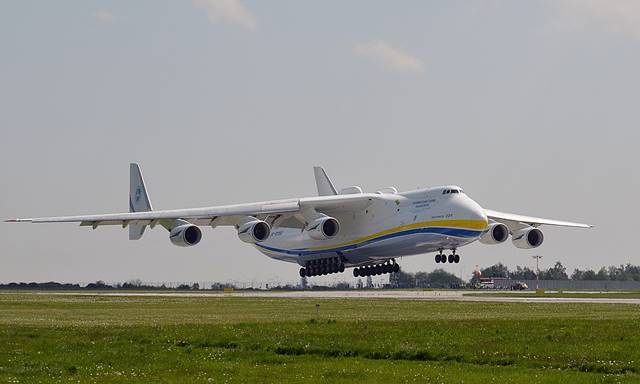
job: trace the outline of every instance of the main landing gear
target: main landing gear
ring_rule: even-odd
[[[435,262],[438,263],[446,263],[447,261],[450,263],[459,263],[460,261],[460,256],[457,254],[455,249],[452,249],[452,253],[447,257],[447,256],[443,254],[443,250],[440,250],[438,254],[435,257]]]
[[[299,270],[300,277],[309,277],[314,276],[331,274],[340,272],[344,272],[345,268],[344,265],[339,257],[334,257],[332,258],[328,258],[312,260],[306,263],[306,267]]]
[[[354,277],[364,277],[368,276],[379,275],[389,273],[396,273],[400,271],[400,267],[394,260],[391,264],[387,262],[383,264],[372,265],[356,268],[354,268],[353,273]]]

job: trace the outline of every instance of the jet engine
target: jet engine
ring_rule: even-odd
[[[271,228],[267,222],[259,220],[252,220],[254,221],[249,221],[243,224],[238,227],[238,236],[241,241],[248,243],[253,244],[264,241],[269,237]]]
[[[323,216],[315,219],[309,223],[307,227],[307,231],[310,237],[317,240],[323,240],[332,238],[338,234],[340,227],[338,220],[332,217],[327,216]]]
[[[486,244],[498,244],[502,243],[508,239],[509,233],[507,226],[501,223],[491,223],[486,232],[480,237],[479,242]]]
[[[512,233],[512,241],[514,245],[518,248],[524,249],[528,249],[535,248],[539,246],[543,243],[544,237],[542,231],[536,228],[532,227],[527,227]]]
[[[192,246],[198,244],[202,237],[201,230],[195,225],[185,222],[184,224],[178,225],[173,227],[170,232],[170,240],[173,244],[177,246],[184,247]]]

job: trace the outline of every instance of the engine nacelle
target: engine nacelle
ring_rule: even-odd
[[[498,244],[502,243],[508,239],[509,235],[509,230],[505,224],[499,223],[491,223],[486,232],[480,237],[479,242],[486,244]]]
[[[248,243],[253,244],[264,241],[269,237],[271,228],[267,222],[259,220],[253,220],[243,224],[238,227],[238,236],[241,241]]]
[[[340,229],[339,221],[332,217],[324,216],[316,219],[309,223],[307,227],[307,231],[310,237],[317,240],[324,240],[332,238],[336,236]]]
[[[542,231],[536,228],[528,227],[515,232],[512,235],[512,241],[514,245],[518,248],[524,249],[528,249],[535,248],[539,246],[543,243],[544,237]]]
[[[174,245],[183,247],[187,247],[195,245],[199,243],[202,237],[201,230],[197,226],[192,224],[187,223],[185,224],[179,225],[172,228],[170,232],[170,240]]]

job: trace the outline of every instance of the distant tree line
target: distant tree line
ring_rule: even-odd
[[[542,280],[588,280],[613,281],[640,281],[640,266],[630,264],[615,266],[603,267],[596,271],[589,269],[574,269],[573,273],[569,276],[566,269],[559,260],[553,266],[546,269],[541,269],[539,279]],[[532,280],[536,279],[536,271],[527,267],[516,266],[515,270],[509,270],[503,263],[498,263],[480,270],[482,277],[496,277],[509,278],[515,280]],[[478,278],[474,277],[471,282]]]
[[[453,274],[441,269],[437,269],[431,272],[422,272],[410,273],[401,271],[397,273],[390,274],[389,279],[389,288],[459,288],[465,286],[465,282]]]
[[[39,283],[35,282],[25,283],[24,282],[18,283],[14,282],[6,284],[0,284],[0,289],[19,290],[199,290],[199,283],[190,284],[181,284],[174,288],[163,285],[157,286],[156,285],[144,284],[140,279],[134,279],[121,284],[119,283],[111,285],[100,280],[83,286],[76,284],[52,282],[47,282]]]
[[[36,283],[38,282],[0,284],[0,289],[11,290],[164,290],[192,291],[201,289],[198,283],[188,284],[180,284],[176,286],[156,285],[147,284],[138,279],[134,279],[123,283],[108,284],[100,280],[83,286],[76,284],[52,282]],[[612,281],[640,281],[640,266],[629,264],[616,266],[602,267],[597,271],[589,269],[577,269],[569,276],[566,269],[561,262],[557,261],[552,267],[540,270],[540,280],[589,280]],[[389,283],[384,285],[385,288],[460,288],[476,285],[480,279],[474,275],[468,283],[462,280],[457,276],[442,269],[437,269],[431,272],[422,272],[410,273],[402,271],[389,275]],[[511,270],[501,262],[479,270],[482,277],[488,277],[509,278],[513,280],[536,280],[536,274],[534,270],[528,267],[517,266]],[[290,290],[301,289],[324,290],[336,290],[368,288],[373,287],[369,280],[365,286],[360,279],[355,286],[347,282],[340,282],[329,285],[322,285],[314,284],[309,286],[306,278],[303,278],[300,285],[276,285],[266,288],[273,290]],[[228,287],[239,289],[227,283],[213,283],[207,290],[221,290]]]

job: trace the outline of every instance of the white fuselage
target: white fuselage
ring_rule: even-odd
[[[302,229],[302,225],[280,226],[273,229],[268,240],[255,245],[261,252],[272,258],[297,263],[303,266],[312,260],[340,256],[346,266],[364,265],[387,260],[400,256],[420,254],[442,250],[455,249],[477,240],[487,228],[488,220],[484,210],[474,201],[461,191],[460,187],[446,186],[392,194],[370,194],[378,199],[372,199],[372,204],[361,212],[330,212],[331,216],[340,222],[340,231],[334,238],[323,240],[312,239],[307,232]]]

